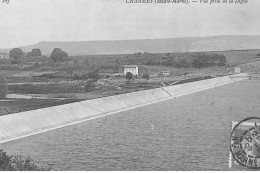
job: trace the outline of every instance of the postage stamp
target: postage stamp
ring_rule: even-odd
[[[230,140],[230,149],[229,168],[236,169],[236,170],[255,169],[260,169],[260,118],[254,117],[250,117],[252,118],[247,118],[239,122],[232,122],[232,130]]]

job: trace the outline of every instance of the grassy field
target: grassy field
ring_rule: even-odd
[[[12,99],[8,101],[0,100],[0,115],[24,111],[69,103],[77,101],[97,98],[142,90],[160,87],[162,82],[171,83],[179,80],[204,76],[219,76],[226,75],[230,73],[234,73],[234,67],[241,67],[242,72],[255,73],[260,73],[260,61],[257,61],[260,50],[230,50],[232,51],[210,52],[206,52],[213,54],[224,54],[227,60],[226,66],[214,66],[203,68],[179,68],[160,65],[147,65],[146,62],[152,59],[156,61],[164,61],[170,57],[192,57],[195,53],[155,53],[151,54],[147,53],[128,54],[118,55],[92,55],[68,57],[66,61],[60,63],[55,66],[48,57],[43,57],[23,59],[22,65],[14,64],[0,64],[0,76],[5,76],[9,85],[9,92],[16,94],[42,94],[48,99]],[[130,82],[123,77],[110,77],[109,80],[105,80],[105,74],[116,73],[122,73],[124,64],[134,64],[138,65],[140,74],[148,73],[151,76],[149,80],[142,79],[141,76],[136,78]],[[101,80],[95,82],[91,90],[84,89],[84,83],[89,82],[83,79],[83,83],[79,85],[77,80],[73,79],[73,70],[86,70],[87,72],[96,71],[100,74]],[[169,77],[157,77],[163,71],[168,71],[172,73]],[[50,78],[44,78],[38,77],[45,74],[55,74]],[[39,65],[37,67],[33,65],[36,61]],[[72,83],[65,84],[64,81],[71,81]],[[56,98],[67,98],[64,100],[54,99]],[[257,60],[253,62],[249,61]],[[41,84],[36,82],[42,82]]]
[[[80,101],[79,99],[75,99],[59,100],[54,100],[30,99],[9,99],[7,100],[0,100],[0,115],[3,115],[11,113],[16,113],[36,109],[54,106],[64,104]]]
[[[227,63],[230,65],[238,64],[249,61],[250,60],[254,59],[258,57],[258,56],[256,55],[260,53],[260,50],[241,50],[239,51],[228,51],[222,52],[227,58]]]
[[[246,72],[250,74],[260,74],[260,59],[256,60],[258,61],[249,62],[244,64],[240,64],[236,66],[241,68],[243,72]]]

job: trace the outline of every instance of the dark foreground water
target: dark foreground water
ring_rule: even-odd
[[[260,81],[246,80],[184,96],[105,117],[89,121],[83,123],[11,142],[1,145],[8,153],[28,155],[40,161],[54,163],[54,170],[228,170],[229,146],[229,140],[231,129],[231,120],[239,121],[247,117],[256,116],[260,117]]]

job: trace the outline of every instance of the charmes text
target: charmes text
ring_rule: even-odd
[[[189,3],[189,0],[126,0],[126,3],[187,3],[185,4]]]

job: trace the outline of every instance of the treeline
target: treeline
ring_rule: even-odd
[[[144,64],[147,65],[160,65],[170,67],[185,68],[191,67],[192,65],[187,58],[179,58],[177,59],[169,59],[165,61],[153,60],[155,59],[151,60],[149,60]]]
[[[167,57],[161,58],[156,58],[149,60],[144,63],[146,65],[159,65],[171,67],[184,68],[194,67],[195,68],[202,68],[212,66],[224,66],[226,63],[226,57],[222,54],[218,54],[202,53],[188,54],[186,53],[182,55],[180,54],[173,56],[173,57],[168,54]]]
[[[192,63],[192,66],[196,68],[200,68],[212,66],[224,66],[226,63],[226,57],[222,54],[209,54],[201,53],[197,55],[194,59]]]
[[[31,57],[42,57],[42,54],[40,49],[38,48],[32,49],[32,51],[28,52],[29,53],[23,52],[24,51],[20,48],[13,48],[13,49],[9,51],[9,55],[12,59],[11,62],[13,64],[19,64],[22,58]],[[57,63],[58,62],[64,62],[66,59],[68,55],[69,54],[65,52],[59,48],[54,48],[54,49],[51,54],[50,58],[53,62]]]
[[[73,75],[73,79],[78,80],[84,80],[91,79],[95,81],[98,81],[96,80],[100,79],[100,75],[95,71],[93,72],[89,72],[85,74],[81,75],[75,74]]]

